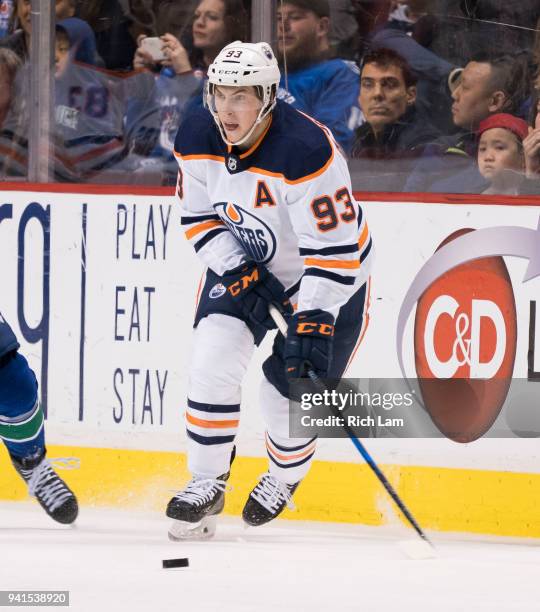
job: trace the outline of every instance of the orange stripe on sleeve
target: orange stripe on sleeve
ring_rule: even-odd
[[[360,251],[365,244],[368,238],[369,234],[369,230],[367,224],[368,223],[364,223],[364,228],[362,232],[358,241]]]
[[[218,429],[231,428],[238,427],[239,420],[208,420],[200,419],[191,415],[188,413],[186,413],[186,419],[190,424],[205,428],[214,429]]]
[[[360,268],[360,260],[325,260],[313,258],[305,258],[304,262],[306,266],[316,266],[324,268],[352,269]]]
[[[222,221],[214,220],[203,222],[190,229],[186,230],[185,235],[187,239],[190,239],[202,232],[217,226],[224,226],[224,223]]]
[[[212,155],[210,154],[193,154],[183,155],[174,150],[174,156],[183,159],[184,161],[193,160],[209,160],[223,162],[226,160],[223,156]]]
[[[349,367],[354,359],[359,348],[363,340],[369,325],[370,321],[370,316],[369,311],[371,300],[371,275],[367,281],[367,292],[365,304],[364,306],[363,321],[360,335],[353,352],[350,356],[344,372],[342,376],[344,377]]]

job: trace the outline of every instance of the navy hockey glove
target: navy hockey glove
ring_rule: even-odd
[[[293,308],[282,284],[266,267],[254,261],[248,261],[222,275],[223,282],[232,297],[237,301],[244,316],[252,323],[263,327],[268,330],[277,328],[269,312],[269,305],[274,304],[285,317],[293,313]]]
[[[333,351],[334,318],[330,313],[318,309],[299,312],[289,319],[287,336],[285,340],[284,356],[287,379],[307,377],[307,370],[311,368],[321,378],[328,377]]]

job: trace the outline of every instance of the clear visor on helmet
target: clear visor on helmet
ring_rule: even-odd
[[[255,87],[237,87],[217,86],[210,83],[207,93],[207,103],[209,108],[213,113],[217,113],[221,117],[229,114],[244,113],[255,114],[255,118],[263,105],[260,94]]]

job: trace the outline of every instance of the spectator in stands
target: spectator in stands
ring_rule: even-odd
[[[179,39],[182,40],[182,32],[188,33],[192,25],[193,19],[199,0],[184,0],[182,3],[175,0],[154,0],[153,3],[155,17],[156,35],[162,35],[168,32],[173,32],[177,33]]]
[[[396,4],[395,0],[351,0],[354,7],[356,21],[358,28],[360,58],[365,49],[366,43],[374,31],[378,31],[389,19],[389,15],[394,9]]]
[[[177,174],[177,165],[173,154],[174,140],[187,103],[202,104],[202,81],[210,64],[225,45],[236,40],[248,40],[248,19],[242,0],[201,0],[196,7],[192,22],[193,52],[189,53],[179,39],[181,32],[168,32],[160,37],[163,43],[162,50],[167,59],[157,62],[146,53],[141,45],[144,37],[140,37],[138,49],[133,63],[136,68],[149,68],[160,72],[141,72],[136,79],[130,79],[130,86],[136,89],[130,100],[127,116],[127,128],[132,154],[146,157],[146,167],[163,168],[163,184],[175,184]]]
[[[95,68],[96,48],[94,35],[87,23],[72,17],[59,22],[56,27],[55,62],[55,103],[53,121],[50,131],[54,164],[52,169],[55,180],[66,182],[84,182],[93,180],[119,164],[126,155],[123,133],[125,99],[122,80],[109,72]],[[21,175],[26,168],[28,131],[30,123],[30,106],[23,103],[20,117],[10,115],[2,132],[2,144],[10,148],[12,161],[10,171],[13,176]],[[27,100],[30,81],[30,70],[27,62],[20,73],[19,85],[21,89],[19,96],[22,101]],[[15,120],[19,127],[12,127]]]
[[[2,128],[5,120],[12,105],[15,80],[17,73],[23,63],[18,56],[12,51],[6,48],[0,48],[0,128]]]
[[[132,69],[132,61],[136,48],[135,38],[132,34],[131,30],[133,23],[124,7],[124,0],[77,0],[76,16],[89,24],[95,35],[98,56],[102,59],[105,67],[110,70],[126,71]]]
[[[479,53],[515,53],[520,50],[531,48],[534,42],[536,25],[540,16],[540,1],[534,0],[399,0],[400,9],[389,16],[395,27],[395,20],[401,21],[400,25],[405,27],[414,40],[438,56],[454,65],[464,65],[470,57]]]
[[[526,75],[522,65],[510,56],[493,57],[485,56],[477,56],[466,65],[452,94],[453,102],[452,111],[453,121],[455,125],[470,134],[477,129],[481,121],[490,114],[504,110],[518,110],[526,95],[525,84]]]
[[[85,21],[72,17],[59,22],[56,27],[55,120],[53,137],[55,158],[55,175],[57,180],[81,182],[96,180],[96,177],[114,168],[126,157],[127,151],[124,138],[125,93],[123,79],[109,72],[96,68],[97,53],[95,36],[90,27]]]
[[[411,34],[414,32],[414,26],[420,19],[428,14],[432,4],[431,0],[398,0],[395,4],[394,9],[390,14],[388,20],[390,25]]]
[[[28,94],[22,95],[21,84],[24,79],[20,77],[23,72],[23,60],[11,49],[0,47],[0,180],[26,177],[28,168],[27,157],[24,148],[22,156],[18,150],[19,145],[27,147],[27,136],[26,131],[27,117],[25,113]]]
[[[469,19],[465,23],[461,22],[462,41],[466,40],[470,48],[474,49],[476,53],[491,53],[495,51],[500,54],[515,53],[524,49],[531,49],[534,43],[537,25],[540,18],[540,2],[536,0],[469,0],[460,2],[461,10]]]
[[[278,4],[277,18],[278,34],[278,56],[281,66],[282,74],[278,96],[296,108],[310,115],[331,129],[335,138],[342,146],[346,152],[350,151],[354,134],[353,130],[359,113],[357,102],[359,90],[358,68],[351,63],[340,59],[331,59],[329,40],[330,12],[328,0],[284,0],[283,4]]]
[[[373,32],[369,45],[372,49],[387,48],[395,51],[405,59],[418,78],[417,91],[417,108],[420,113],[431,118],[433,123],[443,131],[447,131],[451,126],[450,108],[451,100],[448,94],[447,83],[449,74],[456,66],[440,55],[433,52],[414,39],[412,35],[417,22],[422,16],[430,15],[437,7],[436,0],[408,0],[398,4],[396,10],[391,13],[388,21],[381,27]]]
[[[424,118],[419,119],[415,106],[417,80],[406,61],[393,51],[388,49],[379,49],[366,54],[361,71],[359,104],[366,121],[356,132],[356,138],[352,148],[351,158],[364,160],[360,170],[362,178],[361,188],[367,190],[383,188],[387,191],[400,191],[410,170],[412,159],[419,157],[427,143],[435,141],[440,133]]]
[[[30,18],[31,4],[30,0],[15,0],[13,5],[9,23],[9,35],[0,41],[0,46],[8,48],[15,52],[21,60],[26,61],[29,53],[30,31],[31,31]]]
[[[17,0],[13,5],[9,29],[10,35],[0,41],[0,47],[6,47],[12,50],[25,62],[28,58],[30,46],[31,26],[31,0]],[[75,11],[75,0],[56,0],[55,8],[57,20],[61,20],[74,15]]]
[[[23,63],[19,56],[12,50],[0,47],[0,181],[15,177],[19,178],[27,176],[27,155],[19,155],[17,149],[18,144],[13,144],[21,141],[26,147],[26,140],[24,110],[26,100],[20,91],[20,75],[22,71]]]
[[[480,123],[478,131],[478,152],[477,157],[479,172],[488,183],[488,187],[481,192],[485,194],[495,194],[518,195],[525,176],[525,164],[523,142],[528,133],[527,121],[506,113],[498,113],[489,116]]]
[[[10,17],[12,13],[13,8],[14,0],[0,0],[0,40],[9,34],[9,27]]]
[[[193,13],[192,27],[193,49],[190,54],[180,40],[180,32],[172,33],[168,31],[160,37],[163,42],[162,51],[167,56],[165,60],[157,62],[141,47],[144,36],[139,37],[138,46],[133,63],[135,68],[150,68],[170,66],[177,75],[194,70],[205,72],[223,46],[235,40],[244,40],[248,39],[247,14],[243,6],[242,0],[201,0]]]
[[[330,27],[329,38],[331,53],[332,57],[339,57],[344,59],[353,60],[357,59],[360,45],[362,41],[359,35],[359,30],[358,23],[356,19],[356,10],[354,0],[329,0],[330,10]]]
[[[526,166],[527,179],[540,180],[540,90],[536,89],[531,107],[529,132],[523,142]]]
[[[485,186],[484,179],[479,173],[475,162],[476,156],[476,132],[481,121],[490,115],[501,112],[516,114],[526,96],[527,88],[525,67],[522,62],[510,56],[492,57],[480,54],[468,63],[461,74],[461,78],[454,84],[452,114],[454,124],[459,130],[455,135],[440,138],[437,143],[427,146],[422,157],[406,183],[405,190],[419,192],[425,191],[479,193]]]

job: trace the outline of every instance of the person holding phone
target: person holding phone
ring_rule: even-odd
[[[242,0],[201,0],[195,10],[191,24],[191,36],[193,43],[191,51],[180,41],[184,39],[182,31],[174,33],[167,32],[158,37],[161,42],[161,53],[154,51],[156,43],[154,38],[149,46],[145,41],[147,37],[143,35],[139,37],[133,64],[136,69],[144,68],[169,67],[178,75],[193,70],[199,70],[206,72],[207,67],[211,64],[223,46],[237,39],[245,40],[248,34],[247,27],[248,19]]]
[[[202,83],[208,66],[216,56],[222,46],[238,38],[245,40],[248,36],[248,19],[241,0],[201,0],[195,10],[191,25],[192,51],[180,41],[185,39],[181,31],[173,33],[168,32],[156,38],[139,37],[139,46],[134,59],[134,67],[141,70],[135,79],[130,79],[136,92],[129,97],[126,126],[131,152],[143,158],[145,171],[153,170],[161,174],[161,185],[174,185],[176,181],[177,166],[173,153],[175,136],[188,105],[202,105]]]

